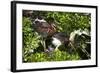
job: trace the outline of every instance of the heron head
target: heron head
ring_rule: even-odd
[[[42,16],[38,16],[34,21],[33,23],[36,24],[37,23],[46,22],[46,20],[44,20]]]

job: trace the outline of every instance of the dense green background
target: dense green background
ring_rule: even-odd
[[[91,15],[88,13],[78,13],[72,12],[74,13],[70,12],[51,12],[47,11],[49,12],[43,11],[33,11],[31,18],[30,16],[23,16],[23,62],[36,62],[51,61],[57,61],[72,60],[79,60],[84,59],[84,58],[81,57],[85,55],[83,54],[79,55],[81,54],[77,51],[78,52],[73,52],[69,53],[69,50],[64,50],[69,48],[65,47],[67,48],[63,48],[63,45],[62,47],[58,47],[62,50],[54,51],[49,53],[45,53],[43,50],[43,46],[40,44],[41,40],[40,35],[33,29],[32,22],[36,16],[43,16],[45,20],[47,20],[49,22],[51,21],[55,23],[56,24],[58,29],[56,30],[60,32],[64,32],[68,35],[70,35],[71,32],[80,28],[84,30],[85,29],[89,29],[87,30],[91,31],[90,27],[91,21]],[[32,49],[35,52],[31,52]],[[87,59],[86,57],[85,60],[86,59]]]

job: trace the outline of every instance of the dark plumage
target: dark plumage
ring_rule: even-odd
[[[52,37],[52,38],[56,38],[60,40],[62,42],[60,43],[67,44],[68,44],[69,40],[69,36],[62,32],[57,32],[59,33],[55,33]]]
[[[33,25],[36,31],[41,35],[42,35],[42,37],[46,38],[48,36],[52,36],[56,31],[56,30],[55,26],[51,23],[49,23],[41,17],[37,17],[39,18],[36,18]]]
[[[61,32],[59,32],[55,33],[51,38],[48,38],[49,44],[48,50],[50,48],[54,48],[51,50],[55,50],[53,49],[57,50],[59,46],[63,45],[68,46],[69,40],[69,35],[68,37],[65,33]]]

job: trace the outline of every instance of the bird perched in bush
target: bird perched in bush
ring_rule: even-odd
[[[46,38],[51,36],[56,32],[56,28],[54,24],[55,23],[49,23],[44,19],[42,18],[44,17],[39,16],[34,20],[33,24],[33,28],[34,28],[37,33],[38,31],[39,36],[40,34],[42,38],[42,41],[41,41],[45,51],[46,48],[46,45],[45,40],[48,39]]]
[[[63,45],[68,46],[70,44],[72,47],[75,48],[73,47],[74,41],[76,35],[81,35],[82,33],[80,30],[75,30],[75,31],[71,32],[70,36],[67,35],[67,33],[64,33],[64,32],[57,32],[51,37],[51,39],[48,40],[52,43],[49,44],[49,46],[52,46],[52,48],[56,48],[52,50],[57,50],[59,48],[59,46]],[[52,45],[53,45],[53,46]]]
[[[75,30],[69,34],[71,35],[69,36],[65,34],[67,33],[60,32],[56,32],[52,37],[47,40],[48,41],[50,42],[49,45],[48,49],[52,50],[56,50],[60,47],[59,46],[63,45],[68,46],[70,45],[75,51],[75,45],[74,47],[75,43],[76,39],[75,41],[76,37],[76,35],[79,36],[88,35],[88,33],[80,29],[79,30]]]

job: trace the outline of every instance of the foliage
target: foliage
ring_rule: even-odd
[[[23,32],[23,62],[36,62],[51,61],[58,61],[73,60],[78,60],[82,59],[78,52],[76,52],[70,53],[69,50],[60,50],[47,53],[46,54],[43,50],[43,46],[39,43],[41,43],[41,37],[33,28],[31,18],[34,22],[35,17],[38,16],[43,16],[45,20],[49,21],[47,22],[51,22],[51,21],[55,23],[57,27],[57,31],[61,32],[65,32],[66,34],[70,35],[71,32],[80,28],[83,29],[89,29],[87,30],[91,31],[90,27],[91,19],[90,21],[91,17],[89,16],[92,16],[88,13],[77,13],[73,12],[75,13],[69,12],[53,12],[47,11],[49,12],[43,11],[33,11],[32,18],[23,16],[23,30],[22,28]],[[67,49],[66,47],[65,49]]]
[[[27,57],[25,60],[29,62],[39,62],[52,61],[59,61],[72,60],[79,60],[80,58],[77,53],[75,56],[75,54],[71,54],[71,56],[68,52],[62,51],[56,50],[58,51],[54,51],[49,53],[43,53],[45,52],[37,53],[39,52],[31,54],[28,56]]]

